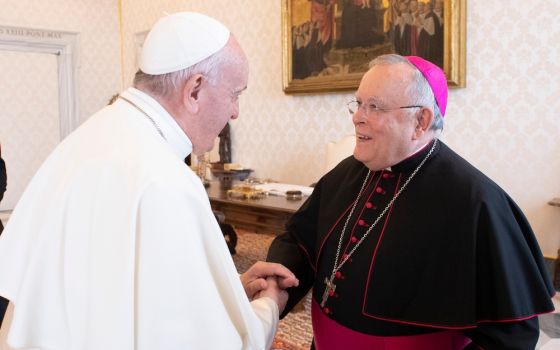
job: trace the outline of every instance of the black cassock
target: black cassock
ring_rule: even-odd
[[[438,140],[433,153],[387,212],[341,269],[335,279],[336,291],[326,302],[322,312],[341,325],[362,333],[379,336],[401,336],[428,333],[449,329],[460,330],[476,344],[489,349],[500,348],[523,349],[533,347],[539,335],[537,314],[549,312],[554,309],[551,299],[554,289],[548,277],[540,249],[530,226],[521,210],[499,186]],[[286,232],[276,238],[270,248],[267,260],[282,263],[294,272],[300,280],[300,286],[289,291],[290,297],[284,315],[313,287],[313,300],[320,304],[325,288],[324,279],[331,274],[342,229],[368,171],[362,163],[349,156],[320,180],[310,197],[288,223]],[[372,174],[349,222],[343,238],[340,255],[350,252],[432,147],[431,142],[423,150],[387,170],[379,171]]]
[[[1,201],[6,190],[7,184],[7,177],[6,168],[4,160],[0,157],[0,201]],[[8,300],[0,296],[0,326],[1,326],[3,319],[5,313],[8,305]],[[3,230],[3,225],[0,220],[0,236]]]

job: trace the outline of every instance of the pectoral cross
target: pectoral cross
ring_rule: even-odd
[[[334,293],[335,289],[336,291],[336,286],[333,282],[335,275],[334,277],[334,273],[330,278],[330,279],[326,277],[325,278],[324,282],[326,286],[323,294],[321,304],[320,304],[322,308],[324,307],[331,291]]]

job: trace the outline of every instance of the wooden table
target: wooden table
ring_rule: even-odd
[[[212,181],[207,189],[208,196],[213,210],[223,213],[225,217],[225,222],[230,224],[237,228],[247,229],[257,232],[262,232],[278,234],[283,232],[285,223],[291,216],[303,204],[306,197],[301,200],[288,200],[284,197],[278,196],[267,196],[261,199],[234,199],[228,197],[227,192],[236,182],[224,182]]]

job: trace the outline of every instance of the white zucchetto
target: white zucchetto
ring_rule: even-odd
[[[143,44],[139,67],[145,74],[158,75],[178,71],[189,67],[209,57],[224,47],[229,39],[230,33],[229,29],[217,20],[199,13],[189,12],[180,12],[160,18],[149,32]]]

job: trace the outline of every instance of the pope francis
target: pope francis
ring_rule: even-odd
[[[1,331],[8,336],[0,346],[6,349],[106,350],[203,349],[268,349],[275,333],[279,314],[288,299],[285,289],[298,283],[293,274],[281,265],[260,262],[239,277],[213,214],[201,180],[182,162],[189,153],[199,154],[208,151],[228,120],[238,118],[238,97],[247,86],[248,62],[235,38],[224,25],[212,18],[197,13],[183,12],[164,17],[156,23],[146,38],[133,87],[121,93],[118,100],[95,114],[63,141],[43,164],[20,199],[0,240],[0,294],[12,302]]]

